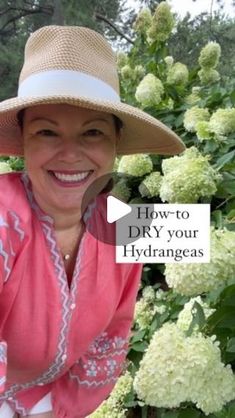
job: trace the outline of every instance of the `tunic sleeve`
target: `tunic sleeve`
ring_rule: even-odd
[[[127,353],[134,313],[134,309],[142,272],[143,264],[132,264],[130,269],[124,290],[118,307],[109,325],[104,332],[95,339],[85,354],[72,366],[68,372],[59,379],[55,384],[60,386],[60,391],[57,391],[53,404],[53,408],[56,418],[84,418],[96,410],[101,403],[108,397],[123,369]]]
[[[24,237],[24,233],[21,227],[20,220],[17,214],[13,210],[8,210],[1,205],[0,206],[0,294],[3,290],[3,286],[7,284],[7,283],[10,278],[11,271],[14,265],[18,250],[21,243]],[[7,361],[7,343],[2,340],[2,336],[0,334],[0,393],[4,392],[5,388],[6,377]]]
[[[6,379],[7,365],[7,346],[6,342],[2,341],[0,343],[0,393],[4,392],[5,388]]]
[[[9,225],[7,221],[7,217],[4,212],[4,211],[0,206],[0,292],[2,292],[4,283],[8,280],[10,273],[11,267],[10,269],[11,263],[11,253],[10,248],[11,246],[9,234]],[[7,345],[5,341],[2,341],[2,338],[0,334],[0,393],[4,392],[5,388],[7,367]]]
[[[2,291],[4,283],[6,283],[8,280],[16,258],[18,250],[24,238],[24,233],[19,216],[12,210],[8,211],[0,205],[0,279],[0,292]]]

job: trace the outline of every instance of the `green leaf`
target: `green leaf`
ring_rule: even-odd
[[[192,313],[193,318],[188,329],[186,333],[187,336],[191,336],[194,329],[197,324],[200,330],[204,325],[205,323],[205,317],[203,309],[199,303],[198,302],[194,302],[194,304],[192,308]],[[194,309],[196,309],[196,312],[194,312],[193,313]]]
[[[138,352],[144,352],[145,350],[148,346],[149,345],[145,342],[137,342],[131,345],[131,349]]]
[[[230,162],[235,156],[235,150],[232,151],[224,155],[218,159],[215,165],[215,168],[221,169],[224,165]]]
[[[226,218],[229,220],[235,219],[235,209],[232,209],[228,214]]]
[[[235,91],[234,89],[230,95],[231,100],[233,105],[235,105]]]
[[[226,351],[229,352],[235,353],[235,338],[232,338],[228,341]]]
[[[147,418],[148,414],[147,416],[148,412],[148,406],[146,405],[142,407],[141,412],[141,418]]]
[[[141,331],[136,332],[131,339],[131,344],[132,344],[138,341],[142,341],[143,338],[145,334],[145,330],[141,330]]]
[[[179,412],[178,418],[200,418],[201,416],[201,412],[196,410],[187,408],[187,409],[180,411],[180,414]]]
[[[179,411],[170,411],[163,413],[161,416],[161,418],[179,418]]]
[[[180,127],[183,123],[184,117],[184,113],[181,113],[175,120],[174,125],[176,128]]]
[[[235,306],[223,306],[219,308],[208,318],[207,324],[212,331],[217,327],[221,327],[231,329],[235,329]]]
[[[209,153],[213,153],[218,148],[218,144],[215,141],[209,140],[205,142],[204,150],[203,150],[205,154]]]
[[[222,303],[224,303],[225,300],[229,298],[234,297],[234,306],[235,304],[235,284],[232,284],[228,286],[221,292],[220,298]]]
[[[222,211],[220,210],[214,210],[216,211],[212,212],[211,216],[211,220],[215,222],[215,227],[219,229],[223,227],[223,218]]]
[[[197,323],[199,327],[200,330],[204,325],[205,323],[205,316],[204,311],[201,305],[197,302],[196,303],[195,301],[194,306],[196,309],[196,316],[195,314],[197,322]]]
[[[224,181],[220,184],[220,187],[224,189],[224,191],[225,191],[233,196],[235,196],[235,184],[234,179],[230,179],[232,180]]]

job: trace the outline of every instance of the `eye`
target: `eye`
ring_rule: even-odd
[[[41,130],[36,132],[37,135],[46,136],[57,136],[57,135],[54,131],[47,129],[43,129]]]
[[[92,137],[99,137],[104,135],[104,133],[98,129],[91,129],[87,130],[87,131],[83,133],[83,136]]]

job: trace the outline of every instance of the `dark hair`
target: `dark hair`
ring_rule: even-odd
[[[17,118],[19,127],[20,127],[21,131],[23,130],[23,126],[24,118],[25,109],[21,109],[17,114]],[[123,126],[123,122],[115,115],[113,115],[115,127],[116,133],[119,133]]]
[[[23,130],[23,125],[24,117],[25,109],[21,109],[17,114],[17,118],[19,127],[20,127],[21,131]]]
[[[113,115],[114,121],[116,132],[116,133],[120,133],[120,131],[123,127],[123,122],[115,115]]]

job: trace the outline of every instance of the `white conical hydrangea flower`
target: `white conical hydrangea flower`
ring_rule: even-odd
[[[0,162],[0,173],[4,173],[11,172],[12,170],[10,166],[7,162],[1,161]]]
[[[215,42],[210,42],[204,47],[203,47],[200,53],[199,60],[198,59],[199,65],[203,68],[216,68],[218,64],[221,53],[221,48],[219,44]]]
[[[151,302],[154,302],[155,298],[155,292],[152,286],[146,286],[143,290],[142,295],[144,300]]]
[[[218,136],[226,136],[230,134],[235,132],[235,108],[228,108],[226,109],[219,109],[215,112],[213,114],[210,119],[209,124],[209,129],[213,132]]]
[[[201,121],[197,123],[195,128],[196,130],[196,134],[199,141],[208,140],[212,138],[213,137],[212,132],[210,129],[210,126],[208,121]]]
[[[154,197],[159,195],[161,183],[162,181],[162,177],[160,172],[153,172],[147,176],[140,184],[139,187],[139,191],[142,197],[147,197],[149,198]]]
[[[184,126],[187,131],[191,132],[195,132],[196,130],[196,124],[200,121],[209,121],[210,117],[210,114],[207,108],[201,108],[197,106],[193,106],[193,107],[187,110],[184,115]]]
[[[192,88],[192,93],[188,95],[185,99],[185,101],[187,104],[192,106],[197,104],[201,99],[200,95],[201,87],[197,86],[196,86]]]
[[[164,59],[165,62],[168,67],[171,67],[172,66],[174,62],[174,58],[171,56],[166,56]]]
[[[136,302],[135,307],[134,316],[134,320],[138,325],[140,330],[148,329],[150,326],[154,316],[156,312],[156,307],[149,303],[149,301],[148,301],[143,298],[140,299],[140,300]]]
[[[125,180],[122,179],[116,183],[112,189],[112,195],[121,200],[125,202],[129,202],[127,201],[129,200],[131,195],[131,191],[130,187],[128,187],[125,181]]]
[[[209,68],[207,69],[202,68],[198,73],[198,75],[202,84],[206,85],[218,82],[220,79],[220,75],[217,70]]]
[[[203,196],[212,196],[217,190],[216,184],[222,177],[209,163],[209,156],[203,156],[196,147],[191,147],[184,151],[181,156],[176,156],[162,160],[162,170],[164,175],[162,179],[160,190],[160,196],[163,202],[167,201],[169,203],[197,203],[198,199]]]
[[[151,172],[153,168],[153,164],[151,159],[149,155],[145,154],[135,154],[131,155],[126,155],[122,157],[121,158],[119,162],[118,170],[119,171],[117,172],[129,174],[128,175],[140,177]]]
[[[134,75],[136,78],[140,78],[144,77],[145,74],[145,70],[143,66],[141,65],[137,65],[134,69]]]
[[[121,51],[119,51],[116,56],[116,61],[119,69],[120,69],[126,65],[128,64],[128,58],[127,54]]]
[[[188,82],[189,74],[188,69],[186,65],[179,62],[174,63],[169,69],[167,77],[167,83],[171,85],[186,85]]]
[[[172,110],[174,109],[174,102],[172,98],[170,97],[169,97],[167,102],[166,105],[167,109]]]
[[[153,106],[157,105],[161,102],[162,98],[162,96],[164,93],[164,88],[162,83],[160,79],[158,79],[155,75],[151,74],[147,74],[142,80],[139,84],[136,90],[135,96],[137,101],[146,107],[147,106]]]
[[[147,29],[151,26],[152,22],[152,17],[151,12],[149,8],[145,8],[141,10],[140,11],[133,25],[133,29],[137,32],[143,34],[145,34]]]
[[[87,418],[126,418],[127,409],[124,408],[124,404],[125,398],[131,391],[133,382],[133,379],[130,373],[127,370],[124,375],[120,376],[113,390],[107,400],[104,401],[95,412],[88,416]]]
[[[169,5],[167,2],[163,1],[157,6],[153,16],[152,23],[150,27],[147,32],[147,38],[149,43],[151,43],[155,41],[162,42],[166,41],[169,37],[174,27],[175,21]]]
[[[198,263],[166,264],[165,271],[165,278],[168,286],[183,295],[190,296],[195,296],[215,289],[226,284],[228,280],[234,277],[235,273],[235,232],[224,229],[216,230],[212,227],[211,230],[211,237],[210,241],[211,249],[210,251],[211,259],[210,263]]]
[[[133,71],[131,67],[127,64],[128,65],[123,66],[120,71],[121,72],[121,76],[124,80],[128,80],[132,78],[133,74]]]
[[[195,310],[194,305],[196,301],[199,304],[203,310],[206,320],[215,310],[216,309],[211,309],[207,303],[203,302],[202,298],[199,296],[192,298],[186,303],[185,304],[183,308],[180,312],[177,321],[177,325],[182,331],[186,331],[189,329],[191,322],[193,318],[193,313]],[[194,328],[194,332],[198,332],[198,326],[197,324]]]
[[[135,323],[138,324],[140,330],[148,329],[151,325],[153,318],[156,313],[163,314],[167,308],[162,299],[162,301],[156,298],[156,294],[154,290],[151,286],[146,286],[143,290],[142,294],[142,298],[136,302],[135,306],[134,319]]]
[[[143,358],[140,363],[140,367],[135,376],[134,381],[134,388],[137,393],[138,397],[148,405],[159,408],[176,408],[181,406],[181,403],[188,402],[192,402],[207,415],[211,413],[220,411],[226,403],[235,398],[235,379],[232,370],[230,366],[225,366],[221,361],[221,354],[218,344],[214,337],[205,337],[199,333],[186,337],[185,333],[174,324],[168,322],[163,325],[160,330],[156,331]]]
[[[196,86],[192,87],[192,94],[199,94],[202,89],[200,86]]]

